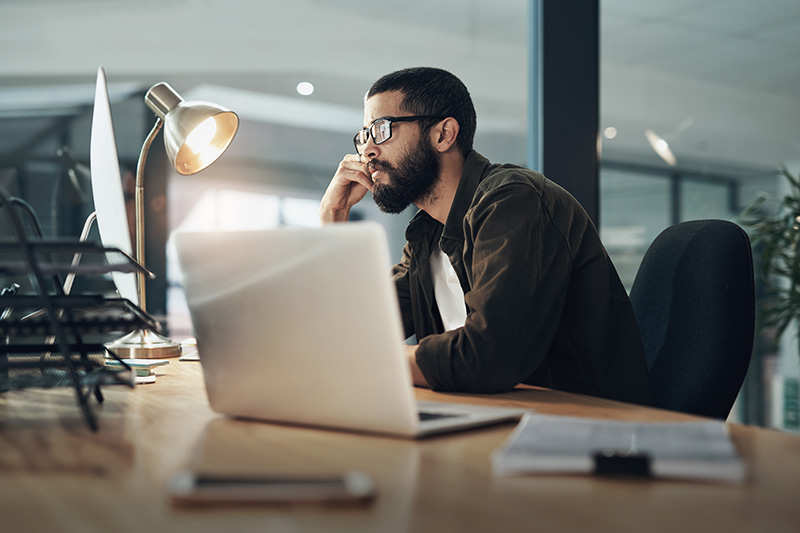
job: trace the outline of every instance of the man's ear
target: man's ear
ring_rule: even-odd
[[[441,153],[445,152],[455,145],[456,140],[459,130],[459,125],[456,119],[452,117],[448,117],[431,129],[431,139],[434,149]]]

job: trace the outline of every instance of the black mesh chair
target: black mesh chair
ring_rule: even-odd
[[[753,266],[750,242],[746,232],[734,223],[722,220],[702,220],[680,223],[665,229],[647,250],[636,276],[630,296],[641,334],[657,407],[722,419],[727,417],[741,387],[749,365],[754,337],[755,309]]]

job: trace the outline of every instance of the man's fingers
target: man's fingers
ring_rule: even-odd
[[[359,184],[366,188],[367,190],[372,191],[373,185],[372,179],[364,173],[359,171],[355,171],[348,174],[347,178],[351,181]]]
[[[337,173],[342,179],[358,183],[371,191],[372,189],[372,181],[366,170],[366,163],[359,163],[357,159],[358,156],[348,155],[342,161],[339,166],[339,170]]]
[[[367,161],[360,156],[356,154],[347,154],[343,159],[340,164],[340,168],[342,167],[347,168],[353,170],[359,170],[366,174],[367,172]]]

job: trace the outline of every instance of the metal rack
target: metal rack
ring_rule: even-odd
[[[105,334],[141,328],[160,329],[157,321],[128,300],[93,294],[72,295],[65,291],[60,276],[78,274],[101,275],[113,272],[143,272],[149,276],[154,276],[123,251],[90,242],[45,239],[33,209],[21,199],[11,197],[0,186],[0,206],[10,227],[11,240],[0,241],[0,274],[11,276],[25,276],[30,282],[32,294],[16,294],[17,284],[3,290],[0,296],[0,392],[32,388],[73,387],[85,420],[91,430],[97,430],[98,424],[89,402],[92,395],[102,403],[101,385],[121,384],[133,387],[135,373],[112,352],[107,353],[122,364],[123,370],[112,370],[104,366],[106,350],[102,338]]]

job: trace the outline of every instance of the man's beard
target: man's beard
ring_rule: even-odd
[[[397,167],[388,163],[375,159],[370,164],[373,169],[384,171],[388,177],[387,184],[375,183],[372,190],[373,200],[383,212],[395,214],[400,213],[412,203],[418,203],[423,200],[429,200],[439,179],[440,163],[437,155],[426,136],[422,136],[419,141],[415,150],[406,155],[399,163]]]

